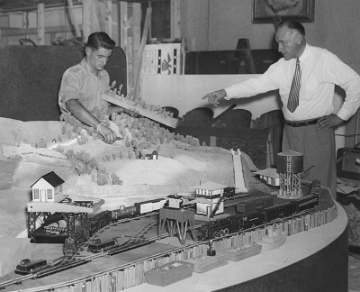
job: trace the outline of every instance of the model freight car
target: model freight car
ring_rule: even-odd
[[[158,198],[160,199],[155,199],[142,202],[136,203],[134,205],[138,214],[143,214],[150,213],[154,211],[157,211],[164,207],[164,206],[167,201],[167,200],[163,198]]]

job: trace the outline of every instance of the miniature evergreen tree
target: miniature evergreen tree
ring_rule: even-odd
[[[59,152],[60,153],[64,154],[65,152],[65,150],[63,146],[59,145],[54,149],[54,150]]]
[[[123,182],[122,181],[116,174],[117,173],[112,173],[111,177],[112,181],[112,184],[115,185],[122,185]]]
[[[89,165],[93,170],[94,168],[97,169],[98,167],[98,163],[96,159],[95,158],[91,158],[90,162],[89,160]]]
[[[45,148],[47,147],[47,143],[45,137],[41,137],[43,138],[40,138],[40,140],[37,144],[37,147],[40,148]]]
[[[125,146],[128,148],[132,147],[131,146],[128,136],[126,136],[125,141]]]
[[[108,181],[106,175],[102,173],[98,173],[97,178],[97,183],[100,187],[101,186],[108,184]]]
[[[64,136],[67,132],[67,127],[65,123],[62,127],[62,133]]]
[[[70,160],[73,156],[74,155],[74,151],[71,149],[69,149],[66,153],[67,160],[68,158]]]

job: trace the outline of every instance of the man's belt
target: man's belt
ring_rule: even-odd
[[[286,124],[292,127],[299,127],[312,125],[317,124],[317,123],[319,119],[315,119],[313,120],[298,122],[294,122],[285,120],[285,124]]]

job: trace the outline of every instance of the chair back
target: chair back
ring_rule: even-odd
[[[186,113],[182,118],[181,126],[204,126],[208,125],[213,118],[214,114],[213,110],[209,108],[205,107],[200,107],[192,110]]]
[[[216,118],[213,120],[217,119],[216,120],[212,125],[212,127],[223,128],[229,128],[233,129],[242,128],[250,128],[251,123],[252,113],[249,111],[245,109],[233,109],[221,115],[218,119]]]
[[[165,106],[161,108],[170,113],[171,113],[173,118],[177,119],[179,116],[179,110],[174,107],[169,106]]]
[[[283,110],[274,110],[270,111],[261,115],[259,119],[259,128],[261,129],[273,126],[278,125],[281,127],[283,126],[284,122],[284,117],[282,111]]]

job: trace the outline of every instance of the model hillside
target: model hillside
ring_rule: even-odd
[[[233,162],[228,150],[198,145],[199,141],[191,136],[185,137],[173,133],[157,123],[142,116],[114,115],[109,119],[103,119],[118,135],[121,139],[110,145],[105,143],[95,134],[95,130],[82,125],[70,116],[64,117],[65,121],[27,122],[4,118],[0,118],[0,167],[1,171],[0,188],[1,213],[0,235],[13,237],[24,231],[26,222],[24,210],[30,199],[29,186],[40,177],[52,171],[59,175],[64,181],[64,193],[71,195],[96,197],[104,200],[104,209],[116,209],[121,205],[128,206],[142,200],[157,198],[181,192],[193,192],[195,186],[208,181],[212,181],[228,186],[234,186]],[[244,152],[241,158],[246,159],[244,172],[251,176],[250,169],[256,169]]]

